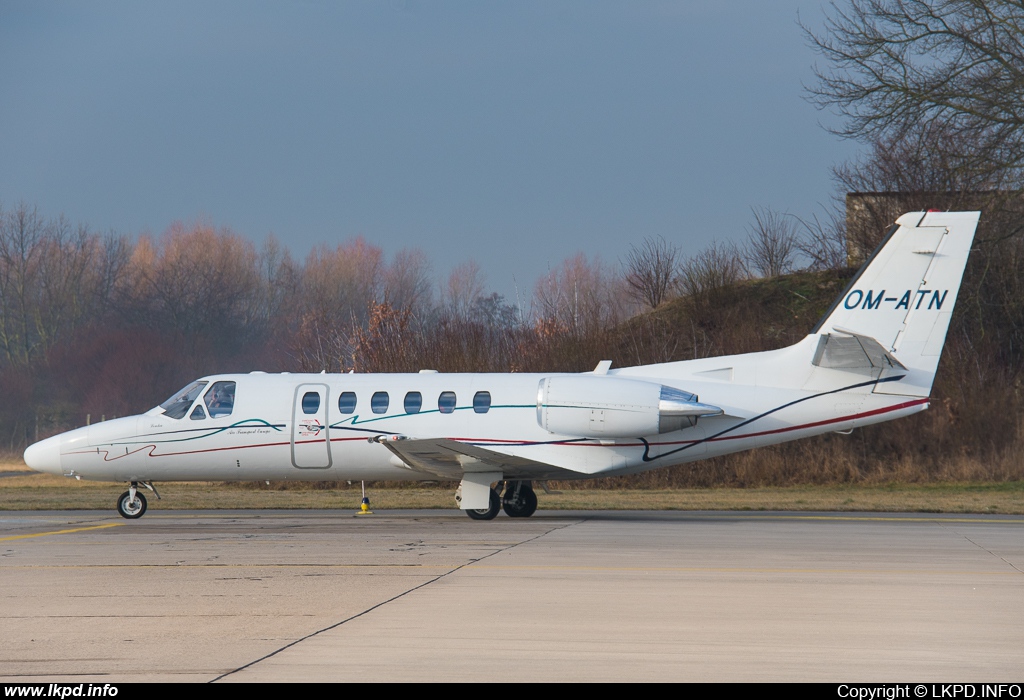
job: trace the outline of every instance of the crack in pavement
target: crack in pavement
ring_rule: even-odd
[[[1015,571],[1024,575],[1024,571],[1016,565],[1002,556],[996,553],[972,539],[964,533],[960,532],[954,528],[947,526],[947,528],[951,530],[959,536],[964,538],[968,542],[995,558],[998,559]]]
[[[426,587],[467,567],[514,548],[537,540],[559,530],[568,528],[585,522],[591,518],[582,518],[577,521],[554,527],[531,538],[502,547],[484,556],[470,560],[452,569],[433,578],[374,605],[345,619],[299,638],[267,654],[244,665],[211,679],[208,683],[214,683],[226,677],[251,667],[286,650],[318,635],[337,628],[347,623],[364,616],[388,604]]]

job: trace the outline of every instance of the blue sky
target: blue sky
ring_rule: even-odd
[[[528,293],[538,276],[580,250],[615,264],[632,243],[658,234],[694,253],[713,240],[741,239],[753,205],[806,214],[831,197],[829,168],[858,152],[819,127],[830,118],[802,99],[815,57],[797,25],[797,15],[813,26],[823,18],[819,3],[795,0],[714,2],[558,2],[452,2],[405,0],[370,2],[0,2],[0,203],[8,207],[21,201],[100,230],[159,233],[175,221],[203,219],[261,241],[271,231],[301,259],[316,243],[334,244],[359,235],[390,253],[407,246],[427,250],[437,277],[471,257],[481,265],[493,290],[512,296],[514,279]]]

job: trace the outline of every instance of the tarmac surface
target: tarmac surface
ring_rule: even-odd
[[[533,518],[473,522],[458,511],[397,511],[357,517],[346,511],[152,511],[136,522],[95,511],[0,512],[0,681],[97,682],[163,681],[232,682],[331,681],[643,681],[1020,682],[1024,677],[1024,517],[1011,516],[717,512],[539,512]]]

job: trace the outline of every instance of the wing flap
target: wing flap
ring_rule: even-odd
[[[411,469],[449,480],[462,479],[465,473],[483,473],[500,471],[510,478],[555,478],[569,475],[573,472],[544,463],[471,444],[445,438],[412,439],[392,439],[377,440]]]

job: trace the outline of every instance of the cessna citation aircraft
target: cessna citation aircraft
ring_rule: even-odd
[[[235,374],[201,377],[149,412],[79,428],[35,443],[24,452],[25,463],[34,470],[84,479],[128,482],[131,487],[118,499],[117,510],[126,518],[142,517],[148,505],[140,486],[155,492],[155,482],[195,480],[459,480],[456,500],[472,519],[493,519],[502,508],[511,517],[530,517],[538,505],[532,482],[629,474],[834,431],[840,432],[926,410],[928,399],[980,213],[931,211],[904,214],[811,334],[791,347],[766,352],[612,369],[610,360],[583,374],[445,374],[427,370],[414,374]]]

